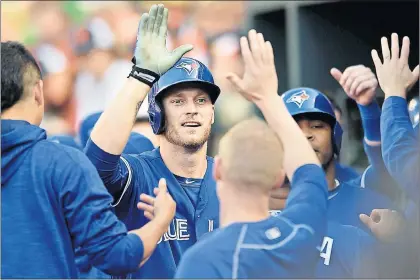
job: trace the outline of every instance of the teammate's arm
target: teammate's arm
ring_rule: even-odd
[[[282,142],[284,150],[284,168],[287,174],[288,178],[292,178],[292,189],[283,215],[289,218],[293,223],[306,224],[316,231],[313,240],[318,245],[321,241],[325,229],[327,202],[327,182],[319,161],[314,151],[299,127],[288,111],[282,99],[277,93],[278,80],[274,63],[273,49],[270,42],[264,42],[263,34],[256,34],[255,30],[249,31],[250,51],[247,38],[241,37],[241,46],[242,54],[245,64],[245,73],[242,80],[234,74],[229,74],[228,78],[243,96],[257,105],[263,114],[268,124],[276,133]]]
[[[420,168],[419,164],[420,150],[418,143],[418,137],[412,127],[407,108],[406,95],[408,90],[418,81],[419,75],[419,65],[412,72],[408,66],[409,46],[409,37],[404,37],[400,55],[399,39],[398,35],[394,33],[391,37],[391,52],[386,37],[381,38],[383,61],[380,60],[376,50],[372,50],[372,57],[374,62],[379,83],[385,95],[385,100],[382,109],[381,124],[382,144],[382,153],[385,165],[391,175],[406,192],[410,197],[419,198]]]
[[[114,214],[111,207],[112,198],[103,185],[92,163],[87,159],[83,153],[76,153],[67,153],[70,159],[68,163],[71,168],[55,170],[53,175],[58,182],[62,182],[61,186],[57,188],[74,248],[80,248],[80,255],[87,255],[92,265],[105,272],[112,275],[121,275],[136,271],[141,264],[151,255],[159,239],[167,229],[175,213],[175,203],[167,192],[159,192],[155,205],[155,218],[143,227],[128,233],[125,226]]]
[[[91,137],[91,142],[86,145],[85,152],[97,168],[105,182],[107,187],[111,184],[115,187],[114,192],[123,187],[128,179],[129,173],[124,165],[125,162],[118,161],[118,157],[123,152],[128,140],[138,111],[153,83],[157,81],[159,77],[175,64],[186,52],[192,49],[192,45],[184,45],[170,52],[166,48],[166,36],[167,30],[168,10],[162,4],[152,6],[149,13],[143,14],[139,23],[136,46],[133,59],[134,65],[130,76],[125,83],[122,89],[104,111],[92,130]],[[100,165],[105,162],[104,166]]]

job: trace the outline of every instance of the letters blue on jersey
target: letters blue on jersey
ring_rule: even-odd
[[[168,230],[161,239],[149,260],[136,272],[128,276],[132,278],[172,278],[180,259],[184,252],[206,233],[218,227],[219,203],[216,193],[216,184],[212,176],[213,159],[207,156],[207,169],[201,184],[196,207],[195,208],[187,193],[164,163],[161,157],[159,148],[139,155],[127,155],[117,156],[106,153],[89,140],[85,149],[86,153],[97,169],[108,190],[114,197],[115,214],[126,224],[128,230],[136,229],[145,225],[149,220],[136,208],[141,192],[154,196],[153,190],[158,184],[160,178],[165,178],[169,192],[177,204],[176,215]]]
[[[186,252],[182,259],[176,274],[176,278],[227,278],[231,279],[248,278],[313,278],[319,255],[317,247],[325,233],[325,220],[327,205],[327,186],[324,173],[320,167],[315,165],[304,165],[297,170],[292,181],[292,189],[288,199],[286,208],[279,216],[266,219],[258,222],[234,223],[209,234]]]

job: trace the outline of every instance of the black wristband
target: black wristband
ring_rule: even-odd
[[[132,70],[128,76],[127,78],[130,77],[132,77],[138,80],[139,81],[144,83],[151,87],[152,87],[155,82],[159,80],[160,77],[161,76],[156,73],[152,71],[138,67],[135,65],[133,65]]]

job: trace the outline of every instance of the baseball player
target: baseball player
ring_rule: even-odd
[[[381,125],[381,132],[383,139],[382,153],[386,167],[391,175],[405,191],[406,193],[418,203],[419,201],[420,168],[419,163],[420,156],[418,124],[413,128],[407,108],[406,93],[418,81],[419,75],[419,65],[412,72],[408,66],[409,46],[410,42],[408,37],[404,37],[400,53],[398,35],[394,32],[391,36],[391,52],[386,37],[382,37],[381,42],[382,47],[383,61],[380,60],[376,50],[372,50],[372,57],[374,62],[379,83],[385,95],[385,100],[382,108]]]
[[[150,256],[160,237],[164,233],[175,213],[175,203],[162,185],[155,202],[154,219],[142,228],[133,230],[128,233],[124,224],[117,219],[110,206],[112,199],[106,190],[94,167],[84,154],[76,149],[47,140],[46,132],[39,127],[44,113],[43,83],[40,69],[32,55],[21,44],[14,42],[1,42],[1,156],[1,218],[2,222],[1,243],[1,278],[78,278],[78,273],[74,256],[74,248],[79,248],[93,265],[110,274],[121,274],[137,270],[146,259]]]
[[[340,150],[342,134],[343,132],[340,125],[336,120],[332,105],[326,96],[317,90],[309,88],[296,88],[285,92],[282,96],[285,102],[287,109],[294,118],[310,142],[324,168],[329,186],[329,206],[328,213],[329,221],[333,220],[343,224],[352,225],[361,228],[365,228],[364,224],[359,220],[359,214],[364,213],[369,215],[374,208],[396,208],[390,199],[368,188],[362,188],[352,181],[348,182],[341,182],[336,178],[334,169],[335,156],[339,154]]]
[[[175,278],[228,278],[232,279],[245,278],[309,278],[313,277],[318,254],[316,247],[321,241],[324,233],[327,202],[327,184],[320,164],[312,148],[288,112],[282,100],[277,94],[277,78],[272,48],[270,42],[265,42],[262,34],[250,29],[249,36],[251,51],[244,36],[240,40],[245,66],[244,79],[230,73],[229,78],[243,96],[258,106],[268,123],[256,119],[241,122],[232,128],[220,141],[218,157],[215,159],[214,176],[217,181],[217,192],[220,202],[220,229],[208,235],[186,252],[181,261]],[[270,190],[283,182],[285,173],[292,179],[292,191],[285,210],[279,217],[270,217],[268,201]]]
[[[214,84],[213,78],[208,68],[200,62],[191,58],[180,58],[187,52],[192,49],[192,45],[184,45],[171,52],[167,51],[165,42],[167,29],[168,10],[162,5],[153,5],[148,14],[143,14],[140,21],[136,46],[133,60],[134,66],[122,90],[108,108],[104,111],[93,129],[85,150],[87,155],[96,167],[105,185],[114,198],[113,206],[118,217],[125,222],[128,229],[144,225],[148,220],[147,215],[140,214],[135,211],[140,193],[145,202],[154,203],[154,189],[160,179],[165,177],[168,190],[177,204],[176,215],[166,232],[159,241],[155,252],[140,270],[130,276],[136,278],[172,278],[183,253],[206,233],[218,227],[219,203],[216,195],[215,182],[212,177],[213,159],[206,156],[207,148],[207,141],[214,118],[214,104],[220,93],[219,87]],[[121,154],[126,144],[139,108],[147,94],[149,119],[154,133],[158,135],[160,147],[154,150],[137,156]],[[152,211],[146,203],[140,203],[139,207]]]

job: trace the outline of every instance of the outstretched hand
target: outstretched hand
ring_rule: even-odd
[[[187,52],[193,49],[193,45],[183,45],[172,51],[168,51],[166,48],[167,26],[168,18],[168,9],[162,4],[157,5],[153,5],[148,13],[144,13],[141,17],[138,29],[136,45],[134,55],[136,65],[141,68],[149,70],[160,75],[164,74],[169,69]]]
[[[404,37],[400,53],[398,34],[394,33],[391,36],[391,51],[390,51],[387,38],[382,36],[381,41],[383,60],[382,62],[376,50],[372,50],[372,58],[375,65],[377,75],[380,87],[381,87],[385,94],[385,98],[392,96],[399,96],[405,98],[408,90],[419,80],[419,64],[411,71],[408,64],[410,41],[408,37]]]
[[[238,77],[235,73],[229,73],[226,78],[230,81],[240,94],[250,101],[257,103],[273,96],[277,96],[278,80],[274,62],[274,57],[272,45],[269,41],[265,41],[263,35],[253,29],[249,31],[248,38],[241,36],[240,43],[243,58],[245,65],[245,70],[243,78]]]

